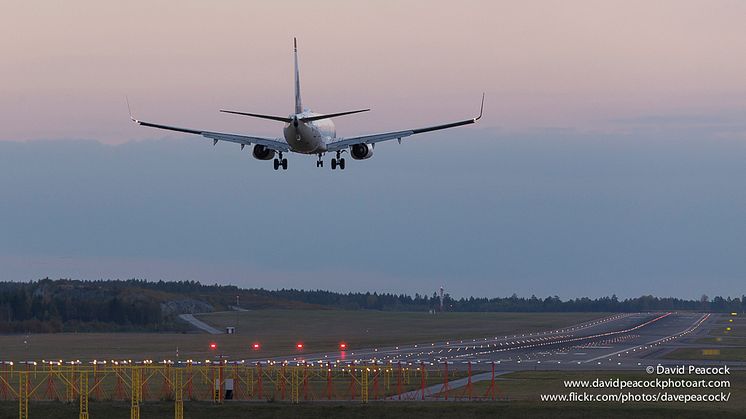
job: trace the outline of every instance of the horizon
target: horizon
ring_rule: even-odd
[[[562,302],[567,302],[575,300],[589,299],[593,301],[604,299],[616,299],[620,302],[650,297],[660,300],[673,299],[683,301],[701,301],[701,297],[706,297],[711,304],[715,298],[721,298],[727,301],[732,300],[746,301],[746,294],[738,296],[726,295],[708,295],[704,294],[698,298],[687,298],[649,294],[621,298],[615,294],[594,297],[584,296],[578,296],[563,298],[556,295],[519,295],[515,293],[501,296],[478,296],[472,295],[455,297],[444,289],[444,296],[453,300],[484,299],[490,300],[497,299],[508,299],[515,298],[527,300],[533,299],[542,300],[558,298]],[[209,284],[196,281],[202,287],[234,287],[241,291],[261,291],[272,292],[295,291],[310,293],[321,292],[343,295],[357,294],[362,295],[369,294],[399,296],[414,298],[418,296],[429,299],[437,295],[438,290],[422,293],[398,293],[381,290],[342,291],[325,289],[279,288],[274,289],[261,287],[249,288],[230,283],[222,284],[217,283]],[[190,282],[181,280],[152,280],[144,278],[113,279],[109,278],[100,279],[50,278],[46,277],[27,281],[0,281],[0,284],[31,284],[49,280],[53,282],[64,281],[91,283],[100,282],[119,282],[126,283],[132,281],[143,281],[147,283],[156,284],[161,282],[168,283]]]
[[[371,286],[401,292],[444,286],[455,295],[488,295],[505,290],[523,295],[670,295],[692,298],[702,295],[742,295],[746,280],[746,192],[739,181],[746,178],[746,55],[737,53],[746,38],[746,3],[729,0],[597,1],[585,0],[518,3],[471,0],[457,8],[422,0],[350,2],[323,0],[297,14],[295,3],[179,2],[137,0],[123,4],[76,0],[62,4],[13,3],[4,8],[0,50],[4,58],[0,94],[0,280],[66,276],[87,279],[143,276],[155,279],[197,279],[210,282],[351,290]],[[372,160],[350,161],[344,172],[313,168],[314,157],[291,155],[288,173],[277,173],[237,145],[137,126],[128,117],[126,96],[137,118],[185,127],[280,137],[281,124],[220,114],[218,108],[281,115],[293,109],[293,37],[297,37],[304,104],[319,113],[372,107],[372,112],[335,120],[340,137],[413,128],[474,117],[485,91],[484,117],[476,124],[378,145]],[[333,15],[335,25],[318,25]]]
[[[481,150],[468,163],[453,160],[451,131],[407,143],[379,145],[373,159],[353,164],[340,176],[315,168],[310,160],[281,177],[229,144],[214,146],[200,138],[142,141],[110,146],[92,141],[0,142],[0,188],[6,197],[0,204],[0,262],[4,268],[1,279],[26,279],[43,277],[184,279],[274,287],[305,287],[353,290],[372,285],[399,293],[445,286],[454,295],[490,295],[498,288],[521,294],[617,296],[661,294],[692,298],[702,295],[741,295],[743,287],[746,195],[733,179],[746,178],[746,168],[742,163],[746,142],[721,139],[702,142],[703,132],[690,133],[674,142],[664,136],[603,136],[556,130],[520,135],[476,128],[463,130],[458,138]],[[333,220],[327,223],[303,225],[283,221],[279,227],[262,219],[293,220],[298,204],[312,218]]]

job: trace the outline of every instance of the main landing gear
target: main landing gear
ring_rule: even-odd
[[[274,170],[278,170],[281,166],[283,170],[287,170],[288,164],[288,163],[287,159],[282,157],[282,152],[279,152],[279,158],[274,159]]]
[[[338,151],[337,150],[336,157],[331,160],[331,170],[335,170],[338,166],[340,170],[345,170],[345,159],[340,157],[341,153],[342,152]]]
[[[320,152],[318,155],[318,159],[316,163],[317,167],[323,167],[323,164],[322,155]]]

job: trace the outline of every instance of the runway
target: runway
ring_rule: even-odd
[[[534,333],[484,337],[479,339],[426,342],[412,345],[310,354],[291,358],[280,357],[269,360],[275,362],[289,361],[295,363],[339,362],[344,363],[378,363],[382,364],[399,363],[410,365],[431,365],[449,363],[449,368],[481,370],[491,369],[493,361],[499,370],[629,369],[638,370],[641,366],[655,364],[681,364],[682,361],[666,360],[660,357],[674,347],[686,346],[695,338],[706,335],[710,325],[719,315],[695,313],[657,312],[620,314],[597,320],[564,328]],[[719,361],[697,361],[698,364]],[[746,363],[728,362],[735,366]]]

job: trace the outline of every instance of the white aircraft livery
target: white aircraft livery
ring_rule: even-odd
[[[226,141],[240,144],[242,150],[246,145],[253,145],[253,157],[260,160],[274,160],[274,169],[287,169],[288,163],[283,153],[292,152],[318,156],[317,167],[323,167],[323,156],[326,152],[335,154],[331,161],[331,168],[343,170],[345,166],[345,159],[340,155],[347,151],[354,160],[363,160],[372,157],[375,143],[396,139],[401,143],[401,139],[412,135],[475,123],[481,118],[484,104],[484,93],[482,99],[479,115],[470,119],[427,127],[344,138],[336,136],[335,125],[330,118],[368,111],[371,109],[365,109],[325,114],[318,114],[302,107],[298,63],[297,42],[294,38],[295,92],[295,108],[294,113],[286,117],[225,110],[221,112],[284,122],[283,138],[272,138],[224,133],[177,127],[147,122],[136,119],[130,114],[130,118],[139,125],[168,130],[200,135],[213,140],[213,146],[219,141]]]

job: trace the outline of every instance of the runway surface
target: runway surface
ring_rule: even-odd
[[[290,358],[284,357],[272,358],[270,362],[316,363],[320,362],[365,363],[377,362],[382,364],[399,363],[410,365],[431,365],[448,363],[450,368],[468,368],[469,364],[475,371],[491,369],[493,361],[499,371],[512,370],[630,369],[639,370],[641,366],[656,364],[679,364],[683,362],[659,358],[673,348],[691,346],[691,341],[706,334],[718,315],[694,313],[659,312],[621,314],[569,327],[535,333],[518,334],[506,336],[492,336],[478,339],[428,342],[412,345],[310,354]],[[746,363],[727,362],[735,367]],[[723,361],[695,361],[699,364]]]

